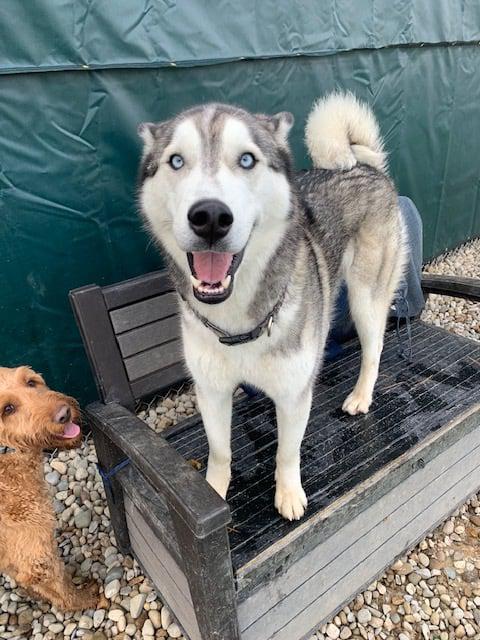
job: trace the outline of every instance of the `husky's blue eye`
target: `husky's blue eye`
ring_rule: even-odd
[[[251,169],[255,166],[256,162],[256,160],[252,153],[246,152],[241,155],[239,162],[240,166],[245,169]]]
[[[182,156],[178,154],[174,154],[170,157],[169,162],[170,166],[175,170],[177,170],[181,169],[184,165],[184,160]]]

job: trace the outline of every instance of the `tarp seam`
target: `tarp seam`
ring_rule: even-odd
[[[392,49],[407,49],[445,47],[475,47],[480,46],[480,40],[471,40],[467,41],[451,41],[390,44],[382,47],[367,47],[336,49],[315,52],[299,51],[292,53],[287,52],[267,54],[259,56],[241,56],[198,60],[139,62],[107,63],[92,63],[36,66],[14,67],[0,68],[0,75],[13,75],[25,73],[31,73],[71,71],[91,71],[125,69],[134,69],[197,68],[241,61],[284,59],[307,57],[308,58],[332,56],[339,54],[364,52],[365,51],[380,51]]]

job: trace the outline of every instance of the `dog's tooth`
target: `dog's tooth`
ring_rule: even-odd
[[[226,289],[229,287],[231,280],[231,275],[227,275],[227,277],[221,281],[221,284],[224,289]]]
[[[214,294],[212,295],[220,294],[225,292],[225,287],[223,283],[217,285],[209,284],[205,284],[201,281],[197,281],[199,282],[198,286],[194,284],[195,287],[198,292],[204,294]],[[229,276],[227,280],[227,286],[230,281],[231,277]],[[193,284],[193,277],[192,282]]]
[[[193,286],[195,289],[199,289],[200,285],[201,285],[201,281],[196,278],[191,274],[190,276],[191,282]]]

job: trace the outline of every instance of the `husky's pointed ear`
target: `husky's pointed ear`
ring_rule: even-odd
[[[275,134],[278,140],[286,143],[288,138],[289,133],[294,123],[294,117],[292,113],[286,111],[278,113],[272,119],[275,125]]]
[[[294,123],[294,117],[292,113],[284,111],[272,116],[266,117],[265,120],[267,127],[280,144],[286,144],[288,139],[288,135]]]
[[[153,149],[155,143],[156,137],[156,131],[161,125],[149,122],[145,122],[139,124],[137,128],[137,132],[144,142],[145,150],[147,153]]]

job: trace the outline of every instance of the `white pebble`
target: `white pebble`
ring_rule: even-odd
[[[418,555],[418,559],[421,564],[425,567],[428,567],[429,565],[429,558],[426,554],[422,553],[419,553]]]
[[[148,614],[154,628],[155,629],[160,629],[162,625],[161,620],[161,616],[159,611],[154,609],[151,609]]]
[[[448,520],[445,524],[443,528],[443,533],[445,533],[447,535],[451,535],[454,531],[454,521],[452,520]]]
[[[60,474],[61,476],[66,474],[67,472],[67,465],[63,462],[56,458],[50,462],[50,466]]]
[[[90,616],[82,615],[78,623],[79,628],[88,630],[92,628],[93,626],[93,620]]]
[[[93,624],[95,628],[98,628],[103,622],[106,616],[106,612],[105,609],[99,609],[94,612],[93,617]]]
[[[171,638],[179,638],[182,634],[181,630],[180,629],[176,623],[171,623],[167,629],[167,632]]]
[[[337,626],[332,623],[331,623],[327,625],[327,627],[326,632],[327,636],[333,640],[337,640],[338,637],[339,639],[340,631]]]
[[[135,619],[138,618],[143,610],[146,598],[145,594],[140,593],[132,598],[130,602],[130,614],[134,620]]]
[[[119,593],[120,589],[120,582],[117,578],[105,585],[104,593],[106,598],[111,599],[113,598]]]
[[[111,609],[108,613],[108,618],[113,621],[117,622],[124,616],[124,612],[120,609],[118,608],[114,608],[116,609]]]
[[[163,629],[168,629],[168,628],[172,622],[172,617],[169,609],[165,606],[163,606],[161,610],[161,625]]]
[[[154,636],[155,632],[155,630],[151,621],[151,620],[147,619],[144,624],[142,628],[142,635],[145,636]]]
[[[370,611],[365,608],[363,608],[358,611],[357,615],[357,619],[359,623],[364,625],[369,623],[372,619],[372,615]]]

